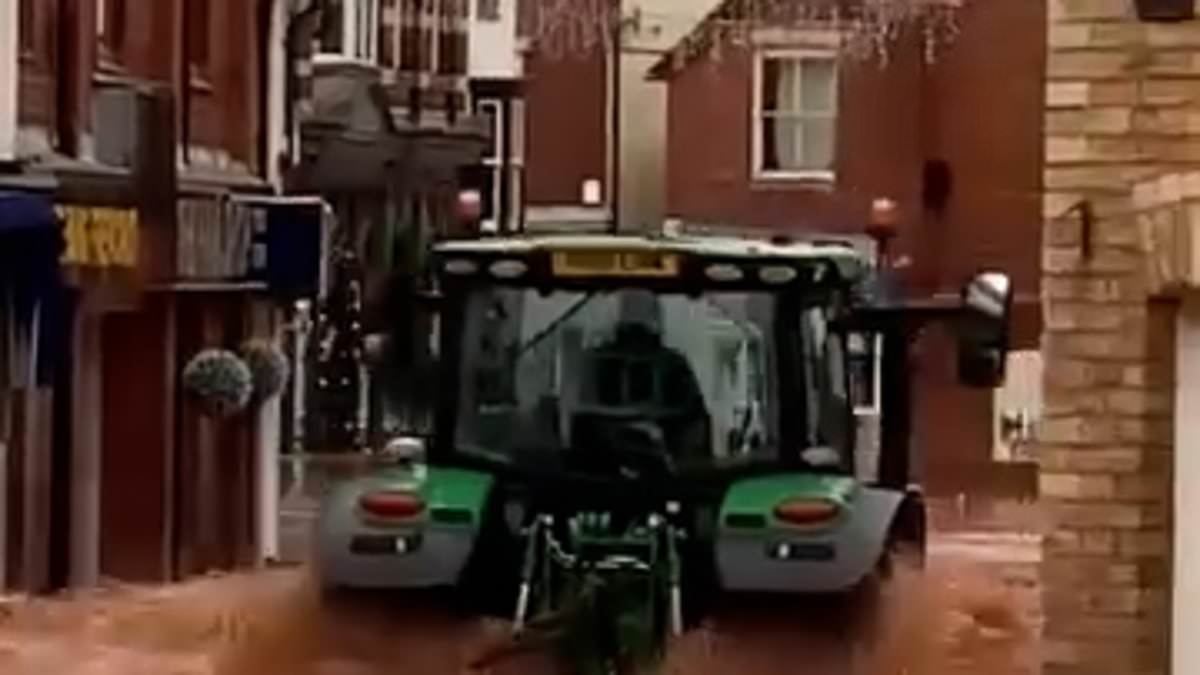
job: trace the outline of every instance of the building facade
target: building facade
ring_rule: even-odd
[[[1000,267],[1013,276],[1017,293],[1014,320],[1015,370],[1037,369],[1036,351],[1040,329],[1038,252],[1039,241],[1044,11],[1042,3],[981,3],[966,3],[956,16],[959,34],[929,61],[919,27],[904,31],[889,50],[886,63],[838,56],[839,35],[815,25],[812,30],[759,29],[750,47],[726,46],[713,53],[690,56],[684,52],[709,23],[721,20],[724,2],[649,71],[667,88],[666,215],[686,228],[799,235],[821,233],[860,237],[872,200],[884,196],[897,202],[901,215],[895,254],[908,265],[905,276],[911,292],[925,296],[953,294],[970,275],[982,267]],[[1033,491],[1035,471],[1029,457],[1012,457],[1013,436],[1027,429],[1037,401],[962,389],[955,381],[947,335],[931,331],[918,343],[916,446],[923,457],[923,477],[928,490],[945,494],[987,489],[1019,494]],[[1000,58],[990,50],[999,40],[1010,46]],[[872,403],[863,398],[864,423],[869,427]]]
[[[622,231],[657,230],[665,214],[665,159],[667,95],[664,88],[645,79],[645,71],[713,5],[707,0],[627,0],[581,4],[567,17],[560,2],[527,2],[522,17],[526,122],[525,183],[526,220],[532,228],[604,230],[615,220]]]
[[[9,89],[0,100],[0,193],[23,196],[50,207],[63,249],[55,261],[62,281],[61,303],[45,308],[43,329],[57,340],[44,351],[58,366],[53,374],[24,386],[0,386],[0,437],[6,445],[3,546],[7,585],[35,591],[94,582],[104,575],[129,580],[162,580],[250,562],[259,557],[262,519],[255,516],[262,408],[225,420],[214,420],[183,392],[180,372],[202,348],[238,350],[248,338],[276,339],[281,319],[269,285],[254,269],[252,250],[266,216],[251,200],[275,192],[273,162],[284,130],[280,107],[267,101],[283,75],[270,47],[279,40],[282,3],[233,0],[168,0],[164,2],[17,0],[0,33],[0,78]]]
[[[1197,312],[1196,203],[1200,190],[1200,72],[1197,68],[1200,28],[1193,2],[1131,2],[1050,3],[1045,100],[1043,283],[1046,418],[1038,433],[1042,493],[1052,520],[1043,549],[1044,671],[1059,673],[1188,673],[1200,670],[1200,650],[1195,639],[1198,540],[1185,515],[1195,508],[1200,481],[1195,430],[1200,379]]]

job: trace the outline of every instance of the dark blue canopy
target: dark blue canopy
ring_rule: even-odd
[[[44,230],[57,230],[58,228],[52,201],[47,195],[23,192],[8,192],[0,191],[0,236],[16,233]]]
[[[35,307],[39,310],[39,383],[47,383],[60,348],[65,324],[63,313],[65,308],[59,260],[64,247],[63,233],[49,196],[22,192],[0,192],[0,319],[6,315],[16,321],[18,332],[31,329]]]

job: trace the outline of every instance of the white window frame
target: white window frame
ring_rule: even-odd
[[[881,372],[883,345],[883,336],[877,333],[869,338],[873,341],[871,372],[871,404],[864,407],[854,402],[854,413],[856,417],[871,416],[879,416],[881,412],[881,403],[882,383]],[[850,359],[859,358],[848,346],[846,356]],[[868,339],[869,334],[859,333],[860,338]]]
[[[498,212],[501,202],[501,194],[503,163],[503,158],[505,153],[503,127],[506,122],[503,113],[503,102],[498,99],[489,98],[479,100],[477,105],[481,114],[486,109],[492,110],[490,134],[493,140],[492,147],[482,160],[483,165],[487,167],[492,176],[491,194],[493,213],[485,225],[492,231],[499,231]]]
[[[836,177],[835,167],[838,148],[836,129],[840,111],[838,98],[840,72],[836,50],[824,48],[771,48],[757,50],[754,55],[751,100],[751,171],[753,179],[773,181],[781,180],[823,182],[833,182]],[[830,168],[821,170],[768,170],[762,168],[764,153],[762,134],[763,128],[763,103],[762,90],[764,63],[766,59],[798,60],[827,60],[835,64],[832,85],[834,92],[832,99],[833,105],[834,135],[833,164]]]
[[[482,23],[497,23],[501,21],[503,17],[504,3],[500,0],[470,0],[470,10],[475,20]],[[495,14],[485,14],[479,10],[484,2],[495,3]]]
[[[520,229],[523,209],[524,157],[524,101],[520,99],[510,99],[508,109],[510,114],[506,116],[502,99],[482,98],[477,101],[478,109],[489,108],[494,110],[494,123],[492,131],[495,139],[495,154],[485,155],[481,163],[492,172],[492,196],[494,208],[498,210],[502,201],[504,158],[508,156],[508,168],[510,176],[509,191],[509,221],[501,228],[499,223],[494,221],[490,224],[498,230],[515,231]],[[512,148],[505,141],[505,130],[507,126]]]
[[[378,38],[381,27],[381,0],[342,0],[341,8],[343,13],[341,25],[342,31],[340,51],[326,51],[323,45],[318,41],[318,52],[313,56],[315,62],[351,62],[376,64],[378,60]],[[366,39],[362,41],[365,33]]]
[[[510,221],[509,226],[511,230],[518,231],[522,228],[524,207],[525,169],[526,107],[524,99],[518,97],[510,100],[509,110],[511,117],[507,120],[511,131],[512,147],[509,155],[511,176],[510,187]]]

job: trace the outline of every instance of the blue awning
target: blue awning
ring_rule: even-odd
[[[59,259],[63,250],[63,236],[51,200],[48,196],[32,193],[0,192],[0,289],[4,289],[10,297],[15,296],[18,318],[22,318],[45,291],[51,290],[59,283]]]
[[[33,232],[52,230],[58,230],[57,220],[51,199],[45,195],[21,192],[0,192],[0,236],[27,234]],[[0,251],[8,250],[9,246],[3,246]],[[7,242],[0,238],[0,246]]]
[[[49,381],[60,350],[65,325],[63,288],[59,261],[64,248],[63,234],[50,197],[36,193],[0,192],[0,328],[10,337],[29,346],[23,350],[0,339],[0,379],[6,379],[19,369],[14,360],[31,362],[37,373],[37,381],[44,384]],[[29,340],[36,335],[36,349],[31,351]],[[20,351],[35,355],[31,358],[19,356]],[[10,384],[0,381],[0,387]]]

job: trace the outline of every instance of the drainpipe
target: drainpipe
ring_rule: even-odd
[[[18,88],[19,46],[20,41],[19,28],[20,23],[19,0],[7,0],[0,3],[0,162],[10,162],[16,160],[16,150],[18,115]]]
[[[610,28],[611,34],[609,42],[611,54],[610,69],[610,118],[609,122],[610,152],[609,183],[610,219],[610,230],[614,235],[620,231],[620,184],[621,146],[620,138],[621,124],[621,63],[623,36],[623,0],[612,0],[614,5]]]
[[[183,0],[175,5],[180,13],[177,18],[180,37],[180,45],[181,55],[178,75],[181,79],[178,95],[180,120],[179,148],[181,148],[183,164],[186,166],[192,164],[191,129],[191,121],[192,79],[190,55],[193,38],[188,28],[189,5],[196,0]]]

